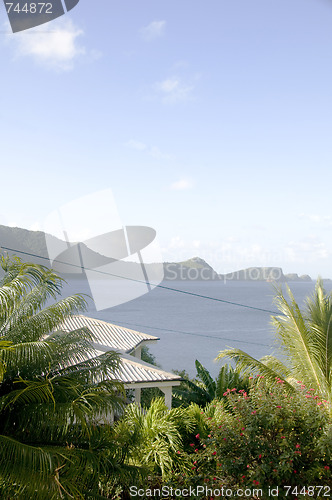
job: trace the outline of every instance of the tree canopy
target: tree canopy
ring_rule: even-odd
[[[1,445],[0,466],[0,496],[5,499],[18,498],[56,498],[65,497],[86,498],[84,491],[100,493],[100,478],[116,466],[116,453],[112,430],[108,422],[112,410],[120,406],[122,401],[122,384],[115,380],[114,374],[120,364],[119,355],[111,351],[99,356],[92,344],[93,336],[86,328],[68,332],[61,331],[61,324],[67,317],[84,309],[87,302],[83,296],[75,295],[57,300],[61,292],[62,280],[53,271],[41,266],[23,263],[17,258],[2,257],[0,262],[4,273],[0,286],[0,441]]]

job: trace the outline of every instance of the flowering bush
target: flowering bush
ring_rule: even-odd
[[[200,445],[193,460],[192,473],[198,483],[203,477],[211,486],[218,487],[223,484],[230,485],[234,488],[239,487],[260,487],[267,496],[269,487],[288,485],[322,485],[332,484],[331,448],[326,446],[326,430],[328,426],[328,417],[323,404],[312,391],[299,383],[299,389],[291,395],[284,388],[280,380],[273,389],[265,384],[264,378],[260,377],[258,381],[253,382],[249,395],[243,390],[238,391],[228,389],[226,393],[226,404],[219,402],[215,404],[215,410],[212,418],[210,406],[209,420],[211,431],[207,438],[200,441]]]

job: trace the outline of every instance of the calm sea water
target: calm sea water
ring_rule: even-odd
[[[237,347],[258,358],[274,351],[274,331],[270,323],[270,314],[268,313],[178,293],[156,287],[152,292],[125,304],[97,312],[92,301],[90,301],[87,315],[154,335],[160,338],[157,344],[152,344],[150,350],[155,356],[158,362],[165,370],[184,369],[192,376],[196,374],[194,362],[197,358],[216,377],[221,364],[213,361],[219,352],[227,347]],[[273,303],[274,290],[271,283],[261,282],[184,281],[170,281],[162,283],[166,286],[198,294],[270,310],[278,311]],[[314,290],[314,283],[300,283],[294,282],[289,285],[299,304],[303,304],[303,299]],[[87,281],[73,281],[65,287],[63,294],[76,293],[84,293],[91,295]],[[325,286],[327,291],[332,291],[332,284],[328,282]]]

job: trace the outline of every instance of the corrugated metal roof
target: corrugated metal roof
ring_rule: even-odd
[[[156,341],[160,338],[139,332],[120,326],[115,325],[101,320],[92,318],[82,315],[76,315],[66,319],[59,329],[70,331],[85,327],[88,328],[95,338],[95,343],[100,345],[109,347],[129,353],[139,346],[143,342]]]
[[[136,359],[134,357],[126,355],[121,355],[122,363],[121,367],[118,373],[114,374],[124,383],[127,384],[147,382],[165,382],[180,381],[182,380],[180,376],[164,371],[157,367]]]
[[[109,376],[110,379],[117,379],[127,385],[131,384],[148,383],[153,382],[157,384],[167,382],[177,382],[181,381],[181,377],[177,375],[167,372],[155,366],[145,362],[128,354],[131,352],[143,342],[154,341],[160,340],[159,338],[99,320],[81,315],[76,315],[67,319],[59,328],[59,330],[70,331],[82,328],[88,328],[95,338],[95,354],[85,353],[82,358],[82,361],[99,356],[110,350],[115,350],[120,351],[121,364],[119,370]]]

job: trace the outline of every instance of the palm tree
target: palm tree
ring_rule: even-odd
[[[123,417],[116,426],[115,430],[119,435],[126,436],[125,440],[128,450],[127,463],[135,465],[146,469],[146,471],[154,476],[160,476],[166,480],[171,478],[175,468],[186,469],[189,465],[184,458],[182,453],[183,447],[183,438],[195,428],[196,420],[192,414],[183,408],[174,408],[168,411],[163,398],[158,398],[153,400],[150,406],[146,411],[134,403],[127,406],[126,410]]]
[[[235,348],[222,351],[216,359],[227,357],[236,360],[238,368],[259,373],[272,383],[276,383],[276,379],[282,380],[286,389],[292,392],[300,383],[308,389],[313,389],[317,395],[327,402],[332,413],[332,294],[328,294],[324,291],[322,282],[319,278],[316,284],[314,294],[306,299],[304,311],[302,313],[288,285],[287,289],[289,300],[285,298],[281,288],[276,288],[277,294],[275,300],[281,314],[272,318],[272,322],[275,327],[280,357],[284,362],[273,356],[265,356],[259,361],[241,350]]]
[[[173,400],[174,406],[184,405],[187,406],[193,403],[203,407],[214,400],[222,398],[228,388],[234,388],[248,390],[249,386],[249,381],[248,376],[242,373],[240,369],[234,368],[228,364],[222,366],[219,372],[218,377],[214,380],[208,370],[196,359],[195,364],[197,373],[196,378],[192,380],[183,372],[178,372],[184,379],[180,386],[174,388],[174,396]]]
[[[0,287],[0,496],[5,500],[17,497],[22,499],[39,498],[43,499],[64,498],[88,498],[94,494],[100,494],[117,466],[118,453],[114,440],[114,431],[106,421],[112,409],[120,405],[122,385],[114,379],[114,372],[118,369],[119,359],[117,353],[109,352],[98,357],[92,345],[93,338],[88,330],[82,329],[66,333],[61,331],[60,324],[70,315],[84,309],[86,303],[83,296],[76,295],[55,301],[61,291],[62,280],[53,271],[41,266],[23,263],[17,258],[2,257],[0,263],[5,272]],[[102,478],[107,478],[103,488]]]

